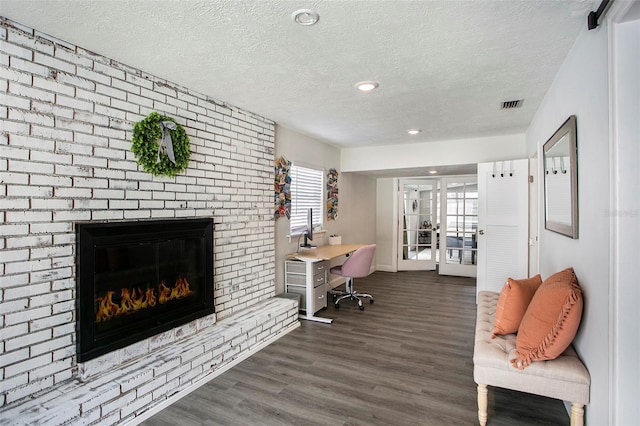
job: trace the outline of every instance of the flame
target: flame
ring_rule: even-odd
[[[104,297],[98,297],[97,299],[99,306],[96,315],[96,322],[100,322],[105,321],[110,318],[116,315],[120,307],[111,300],[115,292],[109,290]]]
[[[166,303],[169,299],[169,298],[171,291],[166,285],[164,281],[161,281],[159,285],[159,302],[162,304]]]
[[[155,306],[156,302],[155,290],[150,288],[148,288],[146,293],[146,297],[148,305],[152,307]]]
[[[172,290],[171,294],[172,298],[180,298],[185,296],[191,294],[188,281],[187,282],[186,278],[178,277],[176,281],[176,284]]]
[[[121,298],[120,307],[117,314],[123,314],[131,311],[135,311],[149,307],[155,306],[156,300],[154,294],[154,289],[149,289],[144,293],[140,288],[134,289],[130,292],[128,288],[123,288],[121,292]]]
[[[169,301],[185,297],[193,293],[190,289],[189,283],[187,279],[179,276],[172,288],[167,287],[165,281],[161,281],[158,287],[159,296],[156,298],[156,289],[150,288],[144,291],[139,288],[122,288],[120,294],[120,303],[114,302],[115,291],[107,291],[103,297],[97,297],[96,299],[98,306],[96,313],[96,323],[104,322],[121,315],[134,312],[155,306],[157,302],[163,304]]]

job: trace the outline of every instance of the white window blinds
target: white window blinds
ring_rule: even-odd
[[[290,234],[300,234],[306,229],[308,209],[313,208],[313,226],[322,225],[323,189],[323,180],[324,174],[323,170],[312,169],[300,166],[292,165],[290,173],[291,177],[291,199]]]

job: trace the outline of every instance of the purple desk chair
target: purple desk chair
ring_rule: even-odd
[[[358,301],[359,310],[365,310],[361,298],[370,298],[370,304],[374,302],[372,295],[359,293],[353,288],[353,279],[365,277],[369,275],[372,262],[376,247],[376,244],[372,244],[360,248],[353,252],[341,266],[331,267],[330,273],[346,277],[345,291],[333,291],[334,303],[335,308],[339,308],[339,302],[347,298]]]

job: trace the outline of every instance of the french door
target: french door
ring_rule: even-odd
[[[399,179],[398,203],[399,209],[398,216],[399,220],[398,245],[398,270],[434,270],[436,266],[436,260],[438,243],[437,234],[437,207],[438,181],[431,179]]]
[[[440,226],[437,231],[439,238],[439,273],[445,275],[476,277],[477,252],[478,212],[478,192],[477,177],[472,176],[453,178],[443,178],[441,182],[441,189],[442,199],[441,203]]]

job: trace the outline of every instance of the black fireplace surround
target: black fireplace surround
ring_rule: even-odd
[[[182,219],[171,220],[77,224],[77,266],[78,270],[77,299],[78,326],[77,331],[77,348],[78,362],[84,362],[198,318],[214,313],[213,290],[213,219]]]

